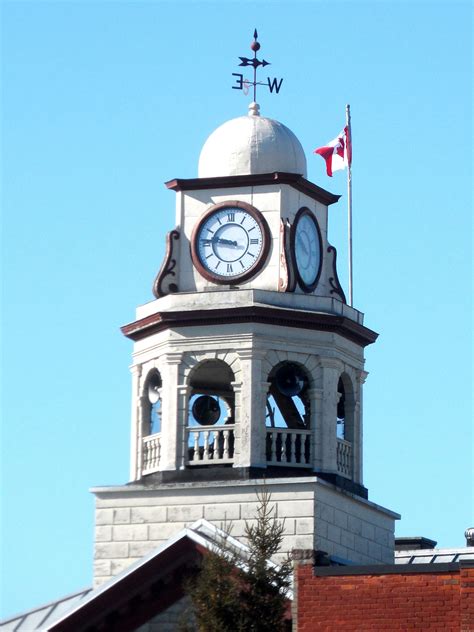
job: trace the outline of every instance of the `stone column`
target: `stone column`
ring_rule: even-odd
[[[183,412],[180,408],[181,398],[181,391],[179,387],[179,368],[182,357],[182,352],[169,352],[164,355],[160,364],[161,372],[163,377],[162,398],[161,441],[161,456],[159,470],[175,470],[181,467],[180,457],[182,454],[182,448],[180,444],[179,438],[184,431],[183,417]]]
[[[264,350],[247,349],[238,351],[241,363],[242,379],[242,387],[239,410],[240,414],[240,467],[266,467],[265,448],[266,433],[265,424],[265,411],[268,383],[262,381],[262,360],[265,354]]]
[[[242,392],[242,382],[230,382],[234,393],[234,423],[235,427],[234,436],[234,467],[240,467],[242,458],[242,433],[241,412],[242,408],[241,404]]]
[[[189,393],[190,389],[188,384],[183,384],[177,386],[177,413],[176,436],[176,462],[181,470],[186,468],[188,461],[188,434],[186,429],[188,424]]]
[[[361,370],[357,373],[356,380],[356,386],[354,396],[355,401],[354,404],[353,429],[353,478],[355,482],[363,484],[363,386],[368,375],[366,371]]]
[[[142,369],[142,365],[132,365],[130,369],[132,377],[131,418],[131,437],[130,480],[134,481],[141,477],[141,454],[142,442],[141,437],[142,433],[141,426],[141,404],[139,396],[139,385]]]
[[[311,452],[311,463],[314,470],[321,471],[323,466],[322,456],[323,434],[323,409],[322,405],[323,399],[323,389],[319,388],[309,388],[308,393],[310,404],[310,408]]]
[[[343,365],[339,360],[331,358],[321,358],[323,400],[322,401],[322,419],[321,417],[322,431],[321,453],[322,469],[325,472],[337,472],[337,409],[338,393],[337,389],[339,377],[343,369]]]

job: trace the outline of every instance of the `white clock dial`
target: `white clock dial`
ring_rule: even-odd
[[[321,262],[321,243],[319,231],[315,218],[310,214],[309,210],[305,209],[299,215],[295,221],[294,236],[294,252],[297,272],[300,284],[305,291],[312,291],[316,284],[319,274]]]
[[[262,259],[266,246],[266,226],[263,219],[256,209],[227,205],[219,205],[205,216],[198,226],[193,237],[193,253],[197,262],[199,271],[212,280],[220,282],[239,280],[250,275]]]

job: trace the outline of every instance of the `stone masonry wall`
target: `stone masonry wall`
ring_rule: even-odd
[[[354,501],[351,496],[342,494],[327,486],[318,486],[315,507],[315,549],[323,550],[333,555],[362,564],[384,563],[389,564],[394,563],[394,521],[393,516],[388,515],[375,506]]]
[[[233,536],[243,539],[246,521],[253,523],[259,503],[256,492],[262,481],[169,485],[154,489],[137,485],[96,489],[96,513],[94,585],[102,584],[200,518],[204,518],[219,527],[229,527]],[[305,479],[280,479],[267,481],[266,485],[271,494],[271,502],[275,507],[276,517],[286,523],[281,556],[295,549],[322,548],[330,554],[339,555],[360,563],[379,563],[393,560],[393,552],[376,540],[379,536],[384,543],[393,538],[394,515],[365,501],[359,501],[341,492],[335,491],[332,486],[315,478]],[[348,519],[346,528],[342,516],[345,512],[360,521],[359,515],[363,515],[364,533],[357,534],[359,523]],[[334,506],[338,501],[346,511],[337,514]],[[383,531],[377,531],[382,521],[386,527]],[[391,536],[384,533],[391,524]],[[373,535],[375,546],[367,539]],[[353,548],[342,543],[353,542]]]

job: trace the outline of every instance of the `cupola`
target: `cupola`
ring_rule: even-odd
[[[243,175],[265,174],[276,172],[292,173],[307,176],[306,158],[300,142],[290,129],[276,120],[260,116],[259,105],[253,101],[249,106],[248,115],[232,119],[219,126],[207,139],[200,154],[198,172],[200,178]]]

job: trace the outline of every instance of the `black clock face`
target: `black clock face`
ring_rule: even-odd
[[[321,237],[318,225],[316,219],[309,209],[304,208],[297,212],[293,226],[292,235],[292,246],[296,271],[299,284],[302,289],[306,292],[313,291],[316,286],[320,275],[322,254]]]
[[[268,252],[269,238],[267,225],[262,215],[255,208],[241,202],[230,202],[217,205],[208,211],[195,228],[192,239],[192,256],[194,265],[205,278],[220,283],[232,283],[244,280],[257,273],[261,268]]]

